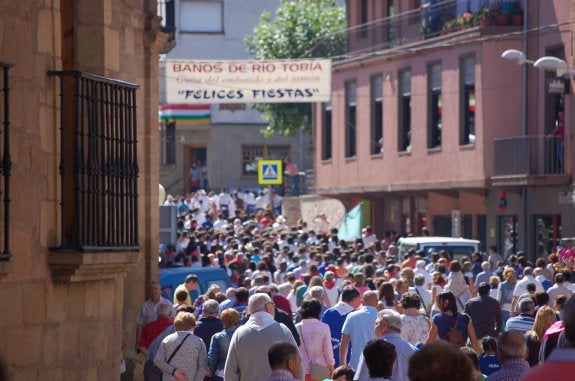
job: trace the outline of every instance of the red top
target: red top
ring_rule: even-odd
[[[415,269],[417,260],[415,257],[416,256],[411,256],[411,257],[403,261],[401,267],[402,269],[408,267]]]
[[[290,317],[293,317],[292,312],[289,300],[285,297],[283,295],[277,294],[275,295],[274,295],[272,299],[276,306],[278,308],[289,314]]]
[[[274,220],[269,217],[263,217],[258,221],[259,225],[263,228],[269,225],[273,224]]]
[[[158,317],[157,319],[143,326],[142,332],[138,346],[148,348],[155,338],[161,333],[168,327],[172,325],[172,321],[167,317]]]

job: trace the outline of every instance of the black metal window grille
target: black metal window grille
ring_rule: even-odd
[[[356,145],[357,123],[357,114],[356,91],[356,81],[346,82],[345,89],[346,104],[345,113],[345,157],[348,158],[356,156]]]
[[[436,63],[428,66],[428,136],[428,148],[436,148],[441,147],[442,133],[442,82],[441,63]]]
[[[2,249],[0,253],[0,260],[7,260],[11,257],[10,250],[9,230],[10,224],[10,180],[11,170],[10,141],[10,99],[9,94],[10,90],[9,81],[9,70],[12,66],[11,64],[0,62],[0,68],[1,72],[0,79],[0,118],[2,125],[0,133],[0,146],[2,150],[0,162],[0,174],[3,180],[0,184],[0,193],[3,197],[2,201],[3,205],[3,212],[0,216],[3,218],[0,222],[2,226]]]
[[[460,59],[461,98],[460,103],[461,126],[460,145],[471,145],[475,144],[476,135],[475,128],[475,108],[476,104],[475,93],[475,56],[468,56]]]
[[[61,203],[61,244],[58,250],[95,251],[122,250],[138,250],[138,203],[137,180],[138,176],[137,147],[136,96],[138,85],[75,71],[48,73],[59,78],[61,117],[61,153],[60,157]]]
[[[378,75],[371,78],[371,135],[370,154],[379,154],[383,152],[383,75]]]
[[[330,160],[332,157],[332,105],[330,101],[326,103],[322,104],[323,117],[322,120],[322,160]]]
[[[399,100],[398,104],[399,108],[398,117],[398,152],[410,152],[412,143],[411,138],[411,70],[407,69],[399,72]]]
[[[176,121],[171,121],[166,124],[166,129],[165,133],[166,143],[166,164],[176,164]]]

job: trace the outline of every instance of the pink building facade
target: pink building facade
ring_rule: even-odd
[[[558,56],[573,68],[572,35],[575,3],[571,1],[469,1],[437,4],[414,1],[388,1],[386,7],[373,0],[348,0],[347,52],[344,59],[333,60],[332,103],[315,105],[314,136],[317,193],[341,199],[349,207],[363,200],[367,213],[364,225],[371,224],[379,236],[390,230],[419,236],[425,226],[432,234],[480,239],[485,246],[495,245],[506,255],[523,249],[532,258],[550,253],[568,237],[575,236],[575,217],[573,175],[575,170],[572,79],[534,68],[531,62],[543,56]],[[523,66],[500,57],[508,48],[526,52],[527,61]],[[507,17],[507,25],[495,19],[500,13]],[[566,90],[562,94],[559,85],[564,85]]]

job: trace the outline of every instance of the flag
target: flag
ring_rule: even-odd
[[[176,122],[177,125],[204,124],[209,124],[211,121],[211,109],[209,104],[201,105],[185,105],[168,104],[159,106],[159,121],[168,121],[172,120]]]
[[[362,219],[362,203],[358,203],[352,210],[347,213],[343,222],[341,226],[338,231],[338,239],[346,241],[353,241],[356,239],[361,237]]]

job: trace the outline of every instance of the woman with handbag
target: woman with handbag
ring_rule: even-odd
[[[319,320],[321,311],[321,303],[315,299],[304,300],[300,308],[300,313],[302,317],[302,321],[295,326],[300,336],[300,345],[299,347],[303,363],[306,381],[322,381],[326,378],[329,378],[334,369],[335,362],[331,345],[331,336],[329,326]]]
[[[162,372],[162,381],[203,381],[206,372],[207,364],[207,354],[205,345],[202,339],[192,333],[195,327],[195,319],[192,313],[186,312],[180,312],[176,317],[174,321],[176,332],[165,337],[162,341],[154,359],[154,363]]]
[[[458,313],[458,304],[455,295],[450,291],[444,291],[437,296],[437,303],[442,313],[433,316],[428,338],[427,343],[431,342],[439,338],[439,339],[450,342],[458,346],[465,346],[468,340],[470,341],[472,348],[479,352],[479,346],[476,334],[470,316],[464,313]]]

